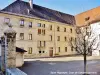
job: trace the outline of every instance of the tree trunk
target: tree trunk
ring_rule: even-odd
[[[87,62],[86,58],[86,54],[84,54],[84,75],[86,75],[86,66]]]

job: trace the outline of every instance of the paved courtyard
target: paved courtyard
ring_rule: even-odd
[[[80,60],[76,61],[70,61],[66,62],[62,61],[43,61],[38,60],[34,61],[25,61],[25,64],[20,69],[29,75],[82,75],[84,65],[83,67],[83,61],[82,60],[78,61]],[[88,60],[87,65],[87,70],[90,75],[100,75],[100,60]]]

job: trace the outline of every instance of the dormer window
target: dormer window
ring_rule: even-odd
[[[85,21],[88,21],[90,18],[91,17],[87,17],[86,16]]]
[[[21,19],[20,22],[20,26],[23,27],[24,25],[24,19]]]
[[[4,21],[7,25],[8,24],[10,23],[10,18],[5,18]]]

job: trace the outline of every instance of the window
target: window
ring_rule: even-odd
[[[8,24],[10,23],[10,18],[5,18],[4,21],[7,25]]]
[[[50,35],[50,41],[52,41],[52,35]]]
[[[41,44],[41,40],[39,43],[40,47],[43,46]]]
[[[43,29],[42,32],[43,35],[45,35],[45,29]]]
[[[66,28],[64,28],[64,32],[66,32]]]
[[[32,54],[32,47],[29,47],[28,50],[28,54]]]
[[[72,33],[72,28],[70,28],[70,32]]]
[[[77,46],[75,50],[78,51]]]
[[[38,27],[41,27],[41,23],[38,23]]]
[[[67,41],[67,37],[64,37],[65,41]]]
[[[58,47],[58,52],[60,52],[60,47]]]
[[[60,41],[60,36],[57,36],[57,41]]]
[[[60,27],[58,25],[57,30],[58,31],[60,31]]]
[[[85,21],[88,21],[90,18],[91,17],[87,17],[86,16]]]
[[[71,36],[71,41],[73,41],[73,38]]]
[[[52,25],[50,25],[50,30],[52,30]]]
[[[71,47],[71,51],[73,51],[73,47]]]
[[[77,42],[77,39],[75,37],[75,42]]]
[[[20,33],[20,39],[23,40],[24,40],[24,33]]]
[[[41,34],[41,29],[38,29],[38,34]]]
[[[44,36],[45,34],[45,29],[44,31]]]
[[[46,42],[44,40],[44,48],[46,46]]]
[[[67,47],[65,47],[65,52],[67,52]]]
[[[24,20],[22,20],[24,19],[20,20],[20,26],[23,27],[24,25]]]
[[[32,22],[29,22],[29,28],[32,28]]]
[[[29,40],[32,40],[32,34],[29,34]]]
[[[45,28],[45,24],[43,24],[42,27]]]
[[[41,47],[42,46],[42,42],[41,41],[37,41],[37,47]]]

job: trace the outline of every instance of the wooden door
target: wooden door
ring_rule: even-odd
[[[52,57],[53,57],[53,50],[49,50],[49,56]]]

